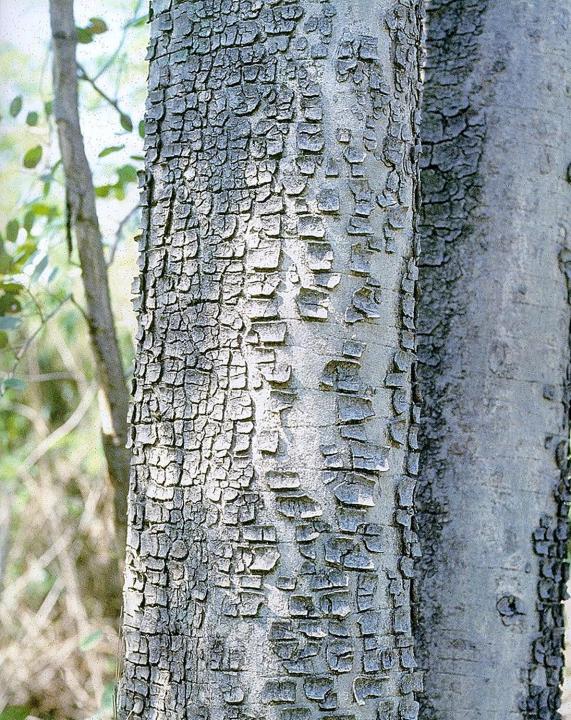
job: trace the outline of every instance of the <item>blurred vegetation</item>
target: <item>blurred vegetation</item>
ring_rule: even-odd
[[[33,718],[111,718],[119,649],[118,625],[121,579],[113,541],[112,512],[98,430],[97,391],[87,329],[82,311],[80,272],[67,225],[63,178],[51,108],[51,66],[47,4],[26,0],[2,0],[0,25],[11,30],[0,39],[0,73],[3,78],[0,102],[0,316],[0,719]],[[113,305],[126,368],[132,366],[134,321],[129,296],[135,265],[135,244],[131,241],[138,228],[136,176],[142,165],[142,120],[145,91],[146,4],[139,0],[76,0],[82,129],[94,177],[109,269]],[[26,32],[27,17],[41,32]],[[23,24],[15,33],[13,21]]]

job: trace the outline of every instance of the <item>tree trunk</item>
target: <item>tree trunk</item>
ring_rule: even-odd
[[[507,2],[500,0],[434,1],[429,6],[427,29],[427,62],[424,90],[420,300],[419,307],[419,381],[424,397],[421,464],[417,501],[423,559],[418,564],[418,629],[420,665],[426,670],[422,718],[440,720],[526,718],[556,718],[562,664],[561,647],[566,545],[569,328],[570,319],[565,275],[569,272],[569,191],[567,167],[571,159],[571,76],[568,59],[570,12],[568,0]]]
[[[77,43],[74,16],[73,0],[49,0],[53,49],[54,111],[65,179],[67,208],[77,244],[85,296],[86,314],[98,381],[102,441],[110,484],[113,490],[117,547],[122,550],[125,542],[129,472],[129,453],[126,447],[129,396],[112,313],[107,272],[97,212],[91,171],[85,152],[79,117],[76,47]]]
[[[411,526],[418,412],[411,390],[416,272],[413,211],[416,182],[419,19],[416,1],[355,0],[284,2],[210,2],[155,0],[152,4],[143,232],[140,243],[139,332],[132,415],[133,453],[125,605],[125,669],[119,695],[120,718],[260,719],[272,720],[416,718],[414,658],[410,616],[410,582],[418,544]]]

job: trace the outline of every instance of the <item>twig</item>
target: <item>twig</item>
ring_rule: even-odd
[[[27,419],[33,427],[36,432],[40,436],[48,434],[49,430],[47,422],[42,413],[35,408],[23,403],[13,402],[11,405],[11,409],[16,413],[18,413]]]
[[[31,291],[29,286],[22,286],[22,289],[28,294],[32,301],[40,318],[40,322],[44,323],[45,321],[44,315],[40,304],[37,300],[35,296]]]
[[[25,342],[16,355],[16,363],[12,369],[11,377],[13,375],[18,363],[39,334],[51,319],[56,315],[66,302],[72,298],[72,294],[68,294],[50,313],[44,317],[42,322],[40,325]]]
[[[88,325],[89,327],[89,324],[90,320],[88,315],[85,310],[80,303],[74,298],[73,294],[70,298],[71,302],[74,306],[80,313],[83,318]]]
[[[73,532],[71,528],[67,528],[60,536],[55,543],[51,544],[39,558],[34,558],[30,560],[28,569],[10,584],[5,586],[4,591],[0,599],[0,611],[4,608],[10,611],[11,614],[18,601],[19,594],[24,590],[33,577],[37,572],[38,568],[45,568],[56,558],[64,546],[73,541]]]
[[[11,369],[7,376],[3,380],[14,379],[16,370],[18,367],[21,360],[42,330],[46,327],[47,323],[58,313],[61,308],[72,297],[71,293],[63,299],[47,316],[44,316],[42,321],[38,328],[26,340],[15,356],[15,360]]]
[[[122,238],[123,232],[125,227],[129,221],[138,210],[139,206],[137,205],[129,210],[129,211],[123,218],[118,225],[113,244],[111,247],[110,254],[107,263],[107,267],[110,267],[114,260],[115,255],[119,244]]]
[[[94,382],[84,394],[75,410],[66,421],[38,444],[22,464],[21,468],[18,470],[18,474],[29,472],[32,467],[58,442],[72,431],[77,426],[88,411],[91,404],[97,393],[97,386]]]
[[[46,373],[32,374],[19,375],[17,379],[20,379],[27,382],[48,382],[58,380],[73,380],[74,376],[68,371],[55,371]]]
[[[133,17],[123,26],[122,34],[118,45],[113,53],[112,53],[104,64],[94,76],[93,79],[96,80],[111,66],[121,51],[125,42],[128,31],[136,19],[142,4],[142,0],[138,0],[133,13]]]
[[[77,62],[77,67],[79,72],[78,77],[82,80],[87,82],[107,103],[113,107],[120,116],[127,115],[119,107],[117,100],[114,100],[98,86],[94,79],[90,77],[81,65]]]

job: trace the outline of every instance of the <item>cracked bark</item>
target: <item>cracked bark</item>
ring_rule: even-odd
[[[571,156],[571,75],[567,59],[570,30],[569,3],[475,1],[448,2],[435,0],[428,7],[426,76],[424,84],[421,243],[419,322],[419,380],[424,399],[421,433],[421,471],[416,501],[423,558],[417,564],[416,630],[419,640],[419,664],[426,672],[421,717],[439,719],[556,718],[562,662],[562,599],[564,592],[567,497],[567,392],[569,312],[565,275],[569,268],[569,188],[565,175]]]
[[[419,22],[417,3],[407,1],[200,2],[156,0],[152,3],[149,91],[146,119],[146,169],[142,184],[144,230],[141,237],[136,302],[139,324],[131,423],[132,465],[124,616],[125,663],[118,701],[120,718],[311,720],[315,718],[416,718],[418,689],[410,617],[410,582],[418,544],[412,525],[412,500],[418,460],[416,438],[418,410],[412,390],[416,266],[413,215],[416,182]]]
[[[56,123],[66,186],[66,199],[78,250],[86,307],[85,311],[99,386],[98,398],[100,410],[102,442],[110,481],[114,496],[115,522],[118,548],[123,549],[125,543],[129,473],[129,452],[126,447],[127,435],[127,416],[129,399],[110,301],[107,271],[97,213],[91,172],[84,148],[79,116],[76,53],[76,31],[72,0],[50,0],[50,17],[54,57],[53,62],[54,115]]]

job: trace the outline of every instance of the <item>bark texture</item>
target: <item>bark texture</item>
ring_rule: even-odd
[[[133,452],[125,604],[125,667],[119,694],[120,718],[211,720],[416,719],[417,715],[415,663],[410,619],[412,565],[419,546],[411,526],[418,412],[412,393],[416,264],[412,212],[416,183],[419,20],[416,2],[348,0],[325,2],[153,0],[151,24],[149,94],[146,121],[146,173],[143,181],[144,231],[140,240],[139,325],[132,419]]]
[[[71,223],[77,244],[86,304],[86,314],[99,384],[99,400],[103,445],[109,477],[114,494],[116,527],[119,547],[123,549],[126,533],[126,525],[130,454],[126,447],[129,396],[116,334],[110,300],[107,271],[97,213],[91,171],[85,152],[79,117],[77,70],[76,57],[76,30],[72,0],[50,0],[50,14],[53,48],[54,115],[57,127],[66,185],[66,199]]]
[[[420,664],[426,672],[421,718],[443,720],[527,718],[556,718],[561,674],[568,486],[567,477],[569,310],[565,275],[569,267],[570,197],[567,170],[571,157],[571,73],[568,60],[571,9],[567,0],[514,2],[499,0],[432,1],[428,6],[427,47],[423,119],[421,255],[419,319],[419,380],[424,399],[419,483],[417,501],[423,558],[417,565],[417,623]]]

